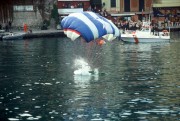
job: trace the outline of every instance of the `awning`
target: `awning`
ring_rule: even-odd
[[[135,15],[135,13],[131,13],[127,14],[128,13],[123,13],[121,14],[112,14],[110,15],[114,17],[117,16],[115,17],[120,16],[131,16]]]
[[[111,16],[115,16],[113,17],[117,16],[115,17],[120,16],[130,16],[144,14],[152,14],[149,12],[142,12],[144,13],[140,12],[126,12],[124,13],[111,13]]]
[[[154,1],[153,6],[154,7],[179,7],[180,5],[180,0],[162,0],[158,1],[160,0],[156,1],[158,0]]]

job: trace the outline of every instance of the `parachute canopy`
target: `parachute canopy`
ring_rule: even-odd
[[[118,28],[109,20],[101,16],[100,15],[93,12],[88,11],[86,12],[74,13],[70,14],[62,19],[61,23],[62,29],[63,27],[64,32],[67,36],[68,37],[72,39],[70,40],[74,40],[76,39],[80,36],[82,36],[86,41],[87,42],[91,42],[89,41],[95,40],[102,37],[106,39],[107,40],[111,40],[115,39],[115,38],[120,36],[120,33]]]

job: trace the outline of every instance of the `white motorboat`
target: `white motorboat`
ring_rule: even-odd
[[[2,37],[2,40],[12,40],[23,39],[23,38],[25,34],[26,33],[9,33],[5,35]]]
[[[124,42],[139,43],[155,42],[169,42],[170,40],[170,29],[169,31],[165,30],[164,30],[161,32],[151,32],[151,29],[150,22],[143,22],[143,25],[141,30],[131,31],[127,31],[127,30],[123,33],[121,34],[121,38]]]

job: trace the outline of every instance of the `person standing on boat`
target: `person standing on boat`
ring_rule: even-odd
[[[157,33],[159,37],[159,34],[158,23],[155,23],[155,30]]]
[[[129,30],[129,22],[128,19],[125,23],[125,30]]]
[[[24,29],[24,32],[27,32],[27,24],[24,24],[24,28],[23,26]]]
[[[2,28],[2,26],[0,22],[0,31]]]
[[[153,36],[155,33],[155,24],[153,20],[150,24],[151,29],[152,27],[151,32],[153,32]]]

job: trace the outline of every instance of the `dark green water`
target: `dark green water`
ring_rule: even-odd
[[[174,35],[175,40],[170,43],[127,44],[123,44],[116,40],[112,42],[108,42],[104,45],[98,47],[79,42],[72,42],[66,38],[50,38],[32,39],[20,41],[8,41],[4,42],[0,41],[0,121],[18,121],[16,120],[25,121],[31,120],[46,121],[176,121],[180,120],[180,66],[180,47],[179,32]],[[74,75],[73,71],[77,69],[74,65],[74,60],[78,58],[87,60],[90,66],[98,69],[99,73],[91,76],[87,75]]]

